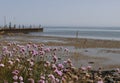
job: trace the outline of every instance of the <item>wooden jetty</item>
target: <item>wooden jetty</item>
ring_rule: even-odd
[[[2,28],[1,30],[0,28],[0,32],[5,33],[23,33],[36,32],[43,32],[43,28],[19,28],[21,29],[17,28],[10,28],[12,29],[6,28]]]
[[[26,28],[22,27],[21,28],[11,27],[0,27],[0,33],[6,34],[7,33],[24,33],[37,32],[43,32],[43,28],[41,27],[35,28],[37,27],[31,27],[33,28],[29,27],[31,28],[25,27]]]

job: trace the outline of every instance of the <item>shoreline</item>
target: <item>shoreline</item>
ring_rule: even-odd
[[[46,39],[44,38],[53,40],[64,41],[62,42],[55,42],[55,43],[59,45],[61,43],[65,45],[69,45],[68,46],[70,45],[75,46],[79,48],[83,48],[81,47],[86,48],[120,48],[120,41],[118,40],[110,40],[96,39],[82,38],[76,38],[62,37],[47,36],[28,36],[26,37],[33,38],[42,38]],[[52,44],[52,41],[50,42],[46,42],[51,44],[55,45],[54,44],[54,41]],[[68,43],[63,43],[66,42]]]

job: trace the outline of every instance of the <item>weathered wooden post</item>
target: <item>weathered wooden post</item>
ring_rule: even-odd
[[[9,29],[11,29],[11,21],[9,24]]]
[[[21,26],[19,23],[19,28],[20,30]]]
[[[24,28],[24,25],[22,25],[22,28]]]
[[[16,24],[14,24],[14,30],[16,28]]]
[[[39,25],[39,28],[41,28],[41,25]]]
[[[32,28],[32,25],[30,25],[30,28]]]

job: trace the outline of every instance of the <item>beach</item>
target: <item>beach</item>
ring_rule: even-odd
[[[66,60],[64,59],[70,58],[73,62],[74,65],[79,68],[80,66],[89,65],[93,66],[95,69],[99,69],[97,68],[102,67],[104,69],[109,69],[120,68],[120,64],[119,66],[120,60],[119,62],[120,55],[119,57],[120,51],[120,41],[114,40],[108,40],[96,39],[80,38],[74,38],[62,37],[46,36],[35,36],[24,34],[7,34],[9,35],[5,35],[1,36],[0,43],[1,41],[1,45],[5,45],[9,42],[14,42],[22,44],[25,44],[29,42],[32,42],[36,44],[45,44],[45,46],[50,47],[61,47],[68,48],[69,50],[69,56],[61,57],[59,58],[62,60]]]
[[[61,0],[31,0],[27,1],[23,0],[16,0],[12,1],[0,0],[0,8],[1,12],[0,19],[0,83],[120,83],[120,10],[120,0]]]

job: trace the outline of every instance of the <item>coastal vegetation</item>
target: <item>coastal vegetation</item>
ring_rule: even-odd
[[[120,80],[120,72],[119,68],[114,69],[116,70],[106,71],[102,71],[102,70],[101,66],[98,70],[94,70],[92,66],[91,65],[85,66],[81,66],[78,68],[74,66],[71,59],[69,59],[69,58],[63,61],[61,58],[62,57],[69,56],[69,49],[62,47],[48,47],[43,44],[39,43],[40,44],[35,44],[31,42],[24,44],[12,42],[7,42],[5,45],[3,44],[0,45],[0,68],[0,83],[111,83],[116,82]],[[78,56],[77,53],[76,56]],[[92,62],[91,63],[92,65]]]

